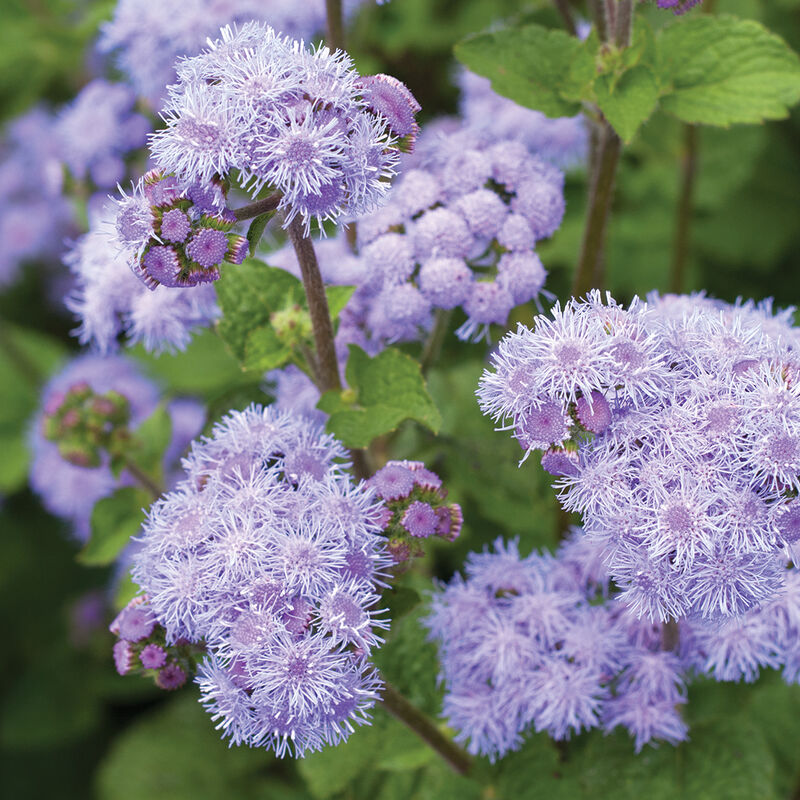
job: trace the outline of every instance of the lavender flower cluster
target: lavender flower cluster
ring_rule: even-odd
[[[601,547],[576,528],[555,555],[535,553],[520,559],[516,543],[496,542],[494,551],[468,556],[465,579],[457,577],[435,595],[426,625],[440,648],[442,680],[446,691],[443,710],[459,741],[467,742],[470,752],[495,758],[520,747],[526,730],[544,731],[559,741],[585,729],[625,727],[634,738],[637,752],[654,739],[675,744],[687,738],[688,729],[679,712],[686,699],[686,684],[695,673],[707,673],[720,680],[755,680],[761,667],[785,665],[784,676],[791,683],[800,679],[800,573],[787,571],[788,592],[745,617],[717,624],[683,620],[677,628],[677,649],[668,646],[662,627],[636,615],[614,598]]]
[[[637,615],[653,620],[699,618],[713,624],[735,619],[772,601],[786,589],[786,560],[797,562],[800,537],[800,395],[798,391],[798,331],[791,324],[791,311],[773,315],[770,303],[730,305],[701,297],[681,298],[651,296],[649,305],[635,300],[626,309],[594,292],[584,301],[573,300],[536,319],[533,331],[523,326],[505,338],[493,358],[494,371],[484,373],[478,393],[484,412],[506,423],[525,451],[544,450],[543,467],[560,476],[556,482],[563,508],[583,514],[586,536],[596,544],[624,602]]]
[[[219,316],[215,290],[209,283],[181,288],[156,287],[151,291],[130,269],[132,255],[119,238],[117,231],[118,207],[109,202],[100,211],[90,215],[90,230],[75,241],[63,258],[75,278],[75,285],[64,302],[80,323],[75,332],[81,344],[89,344],[103,354],[117,349],[120,335],[125,334],[129,344],[142,343],[147,350],[155,353],[185,349],[195,329],[212,324]],[[151,229],[150,206],[142,209],[141,228],[146,236]]]
[[[118,0],[112,20],[102,26],[98,47],[101,52],[115,52],[117,63],[139,95],[147,98],[153,107],[159,107],[166,93],[166,87],[175,81],[175,63],[180,57],[197,55],[206,42],[207,37],[215,35],[221,26],[228,24],[242,24],[252,20],[265,21],[275,29],[296,38],[307,39],[324,28],[326,16],[324,0],[191,0],[163,0],[156,5],[150,0]],[[345,0],[345,12],[351,14],[363,0]]]
[[[215,427],[212,435],[194,443],[185,464],[186,478],[150,508],[131,573],[144,592],[169,645],[182,640],[205,643],[209,654],[196,677],[207,709],[231,743],[272,748],[280,756],[293,751],[298,755],[346,739],[374,702],[381,684],[367,659],[389,622],[378,614],[376,586],[381,585],[389,563],[380,535],[381,504],[363,483],[354,484],[344,469],[345,449],[311,422],[256,405],[242,412],[232,412]]]
[[[219,267],[226,261],[236,264],[243,263],[248,251],[248,242],[244,237],[230,232],[237,218],[224,208],[224,191],[216,182],[203,187],[194,185],[182,190],[174,176],[167,176],[155,169],[145,175],[133,188],[132,194],[119,201],[116,222],[117,236],[124,247],[132,270],[151,290],[160,285],[168,287],[184,287],[213,282],[220,277]]]
[[[358,237],[366,278],[348,309],[358,317],[359,309],[373,338],[392,341],[418,338],[420,330],[428,326],[432,309],[452,309],[460,305],[469,317],[458,333],[463,338],[485,335],[491,324],[504,324],[511,309],[538,296],[547,276],[535,249],[536,242],[552,235],[564,216],[563,175],[557,168],[530,154],[523,143],[507,140],[494,143],[488,135],[467,127],[451,134],[422,137],[409,169],[395,185],[386,205],[373,214],[359,221]]]
[[[45,109],[37,107],[14,120],[5,131],[0,146],[0,238],[4,244],[0,252],[0,286],[15,280],[21,263],[35,259],[52,257],[57,254],[64,237],[73,231],[73,216],[70,204],[62,194],[63,175],[58,145],[52,135],[55,118]]]
[[[289,222],[299,213],[308,229],[311,219],[334,219],[344,213],[355,215],[371,211],[386,193],[398,159],[398,136],[410,146],[416,131],[415,114],[420,108],[405,86],[387,76],[359,77],[348,54],[323,47],[308,52],[300,42],[279,35],[271,28],[251,21],[237,30],[227,26],[205,52],[178,63],[178,83],[171,86],[164,114],[166,126],[151,137],[151,152],[156,163],[164,172],[176,175],[183,186],[208,183],[217,176],[224,178],[236,170],[239,184],[256,195],[263,189],[281,192],[280,206]]]

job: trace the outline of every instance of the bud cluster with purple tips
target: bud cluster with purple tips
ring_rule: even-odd
[[[212,183],[200,190],[197,186],[181,190],[175,177],[153,169],[133,187],[132,194],[119,201],[116,222],[116,233],[126,250],[130,265],[135,274],[152,290],[159,285],[170,287],[186,287],[216,281],[220,276],[219,267],[226,261],[241,264],[247,256],[248,242],[244,237],[231,232],[236,220],[232,213],[224,209],[224,191],[218,183]]]
[[[709,623],[699,618],[679,621],[672,642],[661,626],[639,616],[615,598],[616,589],[603,565],[603,548],[576,528],[555,555],[535,552],[521,559],[515,542],[496,541],[494,552],[472,553],[466,561],[466,580],[458,576],[435,595],[426,625],[440,649],[440,675],[445,688],[443,714],[471,752],[495,758],[521,747],[525,733],[535,730],[562,741],[581,731],[598,727],[608,732],[619,726],[630,731],[638,753],[650,741],[664,740],[673,744],[687,739],[688,729],[679,710],[687,701],[686,686],[695,675],[704,674],[721,681],[755,681],[761,668],[782,667],[787,683],[800,683],[800,572],[786,569],[787,592],[741,618]]]
[[[346,452],[337,441],[308,420],[253,405],[243,412],[232,412],[214,428],[212,435],[195,442],[185,462],[186,478],[150,508],[133,562],[132,576],[141,587],[169,645],[183,640],[205,644],[208,654],[197,673],[203,702],[230,743],[271,748],[279,755],[304,753],[346,739],[357,724],[364,724],[382,684],[368,660],[388,622],[379,609],[378,586],[382,586],[391,562],[380,534],[381,508],[369,486],[353,483],[345,469]]]
[[[441,479],[421,462],[411,461],[389,461],[366,482],[384,502],[382,525],[384,534],[388,539],[387,549],[395,562],[400,563],[423,554],[422,540],[436,536],[452,542],[458,537],[463,523],[463,517],[460,506],[456,503],[446,504],[447,490],[442,485]]]
[[[132,599],[113,621],[108,629],[118,638],[112,649],[116,670],[120,675],[135,674],[150,674],[159,688],[166,690],[175,690],[184,685],[187,679],[196,672],[198,661],[204,656],[205,648],[200,644],[195,644],[183,639],[167,644],[164,628],[159,625],[148,603],[146,594]]]
[[[555,306],[551,317],[539,316],[532,330],[522,326],[503,340],[493,358],[494,370],[484,373],[478,392],[483,411],[510,428],[524,450],[544,449],[543,467],[559,475],[556,485],[563,508],[583,514],[585,535],[597,543],[623,601],[638,615],[659,621],[698,617],[713,623],[738,618],[779,596],[786,589],[786,561],[798,563],[800,536],[800,358],[800,331],[791,324],[791,311],[774,314],[770,303],[732,305],[701,297],[650,296],[648,305],[635,299],[627,309],[595,292],[585,300]]]
[[[72,385],[64,392],[55,392],[48,400],[42,420],[42,431],[46,439],[57,444],[60,455],[71,464],[81,467],[96,467],[100,465],[103,453],[108,452],[113,457],[122,454],[130,441],[128,426],[130,419],[130,403],[124,395],[114,390],[97,394],[85,380]]]

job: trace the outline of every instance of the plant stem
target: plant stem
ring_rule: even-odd
[[[554,0],[555,6],[561,17],[565,27],[568,33],[573,36],[577,35],[577,31],[569,4],[569,0]]]
[[[454,771],[462,775],[468,774],[471,766],[471,758],[465,751],[451,740],[444,736],[432,721],[388,683],[384,682],[385,686],[382,697],[384,706],[389,713],[405,725],[443,758]]]
[[[327,29],[326,36],[326,43],[331,50],[344,49],[344,30],[342,0],[326,0]]]
[[[426,376],[430,368],[439,357],[447,332],[452,314],[452,310],[437,309],[435,313],[435,320],[434,325],[426,341],[421,358],[421,373]]]
[[[676,293],[683,293],[685,285],[685,275],[689,252],[689,242],[692,217],[693,196],[697,167],[697,131],[694,125],[686,124],[684,128],[684,146],[681,161],[681,184],[676,216],[675,232],[670,275],[670,291]]]
[[[602,288],[604,283],[604,248],[607,223],[612,205],[616,172],[621,152],[621,140],[608,123],[603,119],[601,126],[595,167],[591,176],[587,214],[581,247],[572,290],[573,296],[578,297],[583,295],[593,288]]]
[[[131,460],[127,458],[125,460],[125,468],[145,490],[149,492],[152,496],[154,501],[158,499],[162,495],[164,490],[157,484]]]
[[[589,0],[589,6],[591,15],[599,37],[601,41],[607,41],[608,37],[608,23],[605,4],[604,0]]]
[[[677,649],[679,642],[679,627],[676,619],[671,618],[663,624],[662,631],[662,650],[668,652],[672,652]]]
[[[341,384],[334,341],[334,331],[324,287],[312,241],[304,232],[302,221],[296,215],[288,225],[288,234],[296,254],[300,266],[302,279],[308,303],[315,345],[316,354],[314,366],[316,377],[315,381],[321,393],[334,389],[341,389]]]
[[[275,192],[267,197],[236,209],[233,212],[237,220],[241,221],[254,218],[268,212],[276,210],[280,202],[282,196],[279,192]]]
[[[624,48],[631,46],[633,27],[633,4],[634,0],[618,0],[616,11],[615,30],[614,40],[617,47]]]

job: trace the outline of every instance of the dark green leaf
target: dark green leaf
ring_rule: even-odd
[[[518,28],[510,28],[469,37],[455,46],[455,56],[471,70],[490,79],[494,90],[522,105],[539,110],[551,117],[573,115],[580,111],[580,97],[593,76],[593,59],[586,44],[562,31],[548,29],[535,24]]]
[[[427,389],[418,362],[396,349],[388,348],[372,359],[359,347],[350,344],[350,353],[346,371],[347,382],[350,388],[342,394],[326,393],[318,406],[330,414],[327,429],[349,447],[366,447],[377,436],[390,432],[406,419],[414,419],[437,433],[442,419]],[[348,395],[355,393],[354,403],[348,402]]]
[[[150,504],[152,498],[143,490],[133,487],[124,487],[98,502],[94,507],[91,518],[91,537],[77,557],[80,562],[88,566],[102,566],[112,563],[133,536],[137,534],[144,519],[144,508]]]
[[[255,255],[259,243],[262,237],[268,223],[276,212],[270,211],[254,218],[250,224],[246,235],[249,245],[249,252],[251,256]]]

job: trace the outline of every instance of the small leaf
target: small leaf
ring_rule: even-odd
[[[268,223],[276,212],[274,210],[260,215],[254,218],[250,224],[246,236],[249,243],[249,251],[251,256],[255,255],[259,243],[262,237]]]
[[[490,79],[494,90],[522,105],[536,109],[551,117],[574,115],[579,112],[582,92],[593,76],[593,59],[590,46],[560,30],[552,30],[536,25],[530,25],[519,28],[511,28],[468,37],[455,46],[455,56],[469,69]]]
[[[355,291],[356,287],[352,286],[331,286],[325,288],[330,314],[333,320],[337,319],[339,315],[349,301]]]
[[[351,344],[346,373],[348,385],[357,395],[356,403],[349,407],[341,396],[337,399],[334,394],[328,393],[320,400],[322,410],[331,409],[327,428],[348,447],[366,447],[377,436],[390,432],[406,419],[414,419],[437,433],[441,420],[441,416],[427,390],[418,362],[396,349],[387,348],[374,358],[370,358],[361,348]]]
[[[128,455],[129,459],[157,484],[161,482],[163,470],[163,460],[165,452],[169,445],[172,431],[172,421],[165,405],[160,405],[133,433],[134,445]]]
[[[621,139],[626,143],[630,143],[640,126],[648,119],[655,109],[659,98],[659,87],[655,76],[649,67],[639,65],[625,71],[614,84],[611,76],[600,76],[594,84],[597,104]]]
[[[663,108],[685,122],[706,124],[726,127],[735,123],[758,123],[768,119],[780,119],[787,116],[790,107],[800,99],[800,59],[784,41],[757,22],[728,16],[698,15],[667,27],[658,37],[658,48],[664,63],[661,81],[672,89],[662,100]]]
[[[113,562],[132,537],[138,532],[144,519],[144,508],[150,504],[151,499],[147,493],[137,487],[124,487],[116,491],[110,496],[102,499],[94,507],[91,518],[91,537],[77,557],[78,562],[88,566],[104,566]]]

